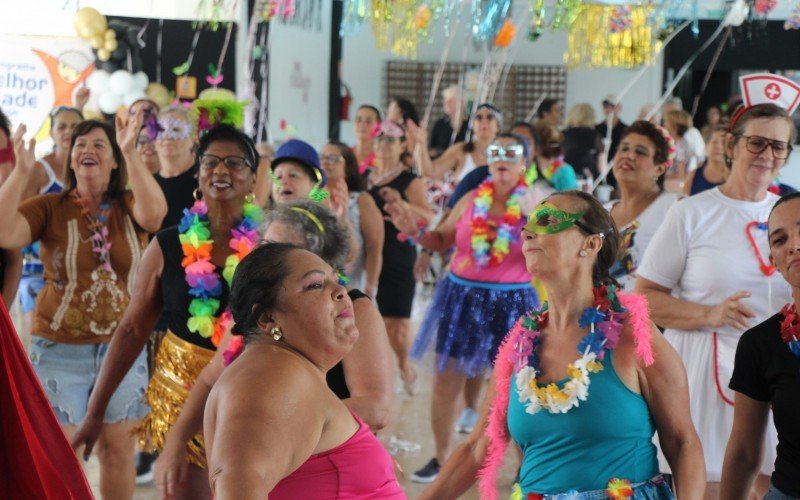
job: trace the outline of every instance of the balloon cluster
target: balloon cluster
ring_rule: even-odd
[[[621,33],[631,27],[633,22],[632,19],[632,14],[631,7],[627,5],[621,5],[614,7],[610,14],[609,21],[609,33]]]
[[[754,5],[754,11],[757,15],[764,16],[773,10],[774,10],[777,5],[777,0],[755,0]]]
[[[787,18],[784,24],[784,30],[795,30],[800,29],[800,4],[793,9],[791,13]]]
[[[111,73],[126,67],[132,74],[141,71],[143,66],[140,54],[140,47],[137,39],[140,28],[122,20],[107,21],[106,17],[95,9],[90,7],[83,7],[78,10],[74,18],[73,23],[76,33],[82,38],[89,42],[97,59],[97,67]]]
[[[98,96],[98,104],[101,111],[107,114],[114,114],[122,106],[128,106],[138,100],[147,98],[147,90],[149,83],[147,75],[142,71],[132,74],[125,70],[120,69],[112,73],[102,70],[95,71],[87,78],[87,84],[93,94]]]

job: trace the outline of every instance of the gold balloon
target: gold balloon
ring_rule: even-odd
[[[107,21],[105,16],[95,9],[90,7],[83,7],[77,11],[73,22],[75,30],[80,37],[87,39],[97,35],[103,35],[107,28]]]
[[[116,39],[116,32],[112,29],[107,29],[104,34],[104,38],[107,40],[114,39]]]
[[[156,103],[162,109],[168,106],[172,100],[172,96],[167,88],[163,85],[159,83],[150,83],[147,88],[145,93],[148,99],[149,99]]]
[[[95,49],[99,49],[105,46],[106,42],[106,40],[101,36],[93,36],[93,37],[89,39],[90,45]]]
[[[110,51],[105,48],[101,48],[97,50],[97,56],[99,60],[104,62],[109,60],[110,56]]]
[[[104,47],[107,51],[111,52],[115,51],[118,47],[118,43],[116,39],[109,39],[104,42]]]

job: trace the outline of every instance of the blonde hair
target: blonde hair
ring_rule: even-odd
[[[693,126],[692,117],[688,112],[681,110],[673,110],[666,113],[665,117],[665,121],[673,124],[677,133],[678,138],[682,138],[685,134],[687,130]]]
[[[596,118],[594,109],[589,103],[580,103],[573,106],[569,111],[567,118],[567,127],[588,127],[592,128],[595,126]]]

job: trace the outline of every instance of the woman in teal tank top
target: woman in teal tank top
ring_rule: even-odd
[[[579,499],[624,498],[643,499],[702,498],[705,487],[705,469],[702,450],[689,413],[687,379],[679,357],[649,320],[646,301],[639,295],[618,293],[608,273],[619,248],[619,234],[612,219],[595,198],[582,192],[572,191],[554,194],[534,210],[523,232],[523,251],[529,273],[542,281],[550,302],[520,318],[505,339],[496,358],[493,377],[478,425],[465,443],[448,460],[434,483],[419,498],[457,498],[479,478],[481,498],[490,500],[510,495],[510,499]],[[498,493],[495,480],[508,444],[512,439],[522,451],[522,463],[513,490]],[[652,438],[656,432],[674,474],[673,486],[660,474]]]

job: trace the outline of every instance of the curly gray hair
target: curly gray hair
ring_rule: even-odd
[[[281,222],[288,225],[299,235],[303,237],[306,249],[317,255],[330,265],[336,269],[343,269],[351,245],[349,232],[345,226],[341,224],[332,212],[320,204],[306,200],[298,200],[290,203],[278,205],[265,213],[261,229],[263,235],[272,223]]]

